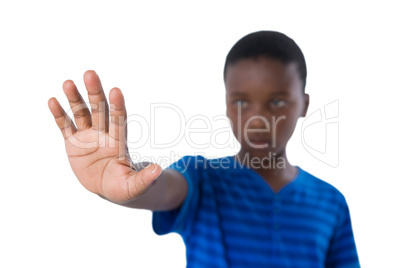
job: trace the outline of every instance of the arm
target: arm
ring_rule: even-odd
[[[186,181],[182,174],[175,170],[171,169],[165,169],[157,179],[148,190],[147,192],[140,197],[120,204],[121,205],[132,208],[148,209],[154,211],[163,211],[175,209],[181,205],[185,199],[188,191],[188,186]],[[139,169],[136,167],[137,170],[141,170]]]
[[[110,90],[109,99],[111,107],[109,114],[109,107],[99,78],[94,71],[87,71],[84,75],[84,80],[90,103],[91,113],[73,82],[69,80],[64,82],[63,89],[74,115],[74,123],[68,116],[56,99],[52,98],[48,101],[48,105],[64,138],[66,151],[72,170],[82,185],[88,190],[112,202],[130,207],[154,210],[168,210],[178,207],[183,201],[187,193],[187,185],[185,179],[179,172],[168,170],[163,171],[159,165],[152,164],[141,170],[136,170],[129,156],[126,143],[127,139],[127,129],[126,125],[127,115],[122,92],[117,87]]]
[[[349,209],[345,199],[343,205],[341,209],[341,213],[338,219],[338,222],[336,226],[328,249],[327,256],[325,263],[325,268],[359,268],[360,266],[355,243],[352,227]]]

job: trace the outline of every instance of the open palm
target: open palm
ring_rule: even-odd
[[[87,71],[84,75],[84,80],[90,104],[91,113],[72,80],[64,81],[63,90],[69,101],[74,117],[75,125],[55,98],[51,98],[48,103],[50,109],[64,137],[66,150],[71,167],[77,178],[85,188],[94,193],[100,195],[113,202],[124,203],[139,197],[145,193],[162,171],[160,166],[153,164],[138,172],[133,167],[126,144],[127,136],[127,130],[126,123],[127,115],[122,92],[117,88],[113,88],[109,93],[110,110],[99,78],[94,71]]]

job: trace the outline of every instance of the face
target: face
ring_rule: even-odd
[[[308,95],[303,93],[301,80],[295,63],[285,64],[280,61],[266,57],[260,57],[257,59],[247,59],[241,60],[227,68],[225,84],[226,86],[226,94],[227,116],[231,121],[234,134],[241,145],[241,154],[247,153],[254,157],[266,157],[274,154],[279,156],[285,152],[286,145],[294,130],[298,119],[306,114],[309,100]]]

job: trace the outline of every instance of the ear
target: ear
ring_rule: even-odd
[[[304,106],[303,108],[301,117],[305,117],[307,113],[309,105],[309,95],[304,93]]]

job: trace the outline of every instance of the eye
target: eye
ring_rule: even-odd
[[[280,108],[285,106],[288,103],[284,100],[278,99],[274,99],[271,101],[271,105],[276,108]]]
[[[248,102],[246,100],[240,99],[241,100],[237,100],[234,102],[237,107],[240,108],[244,108],[248,106]]]

